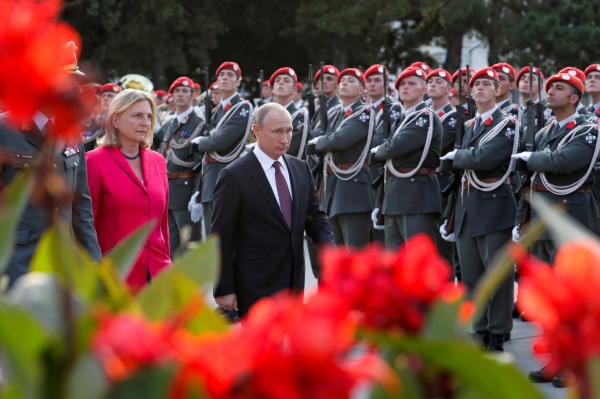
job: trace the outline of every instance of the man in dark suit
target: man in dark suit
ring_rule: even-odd
[[[226,310],[238,310],[241,316],[245,315],[253,304],[262,298],[286,289],[301,295],[304,287],[304,267],[303,244],[304,230],[319,245],[334,243],[333,234],[326,215],[319,204],[312,176],[306,162],[285,154],[290,145],[293,128],[290,115],[284,107],[275,103],[269,103],[257,109],[253,131],[258,141],[254,150],[223,169],[219,175],[214,194],[214,211],[211,232],[220,235],[221,257],[221,275],[214,291],[215,300],[219,306]]]

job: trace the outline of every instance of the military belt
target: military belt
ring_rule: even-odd
[[[493,177],[491,178],[487,178],[479,179],[481,182],[490,184],[498,182],[501,178],[502,177]],[[463,181],[462,184],[462,188],[464,189],[477,188],[473,186],[472,186],[469,181]],[[502,184],[508,185],[512,184],[510,178],[508,178],[504,180]]]
[[[167,175],[168,179],[184,179],[195,178],[197,174],[190,172],[167,172]]]
[[[540,182],[533,182],[532,185],[532,189],[533,191],[544,192],[550,192],[547,187],[546,187]],[[590,190],[590,185],[588,184],[584,184],[576,190],[573,192],[589,192]]]
[[[421,168],[417,170],[417,172],[413,175],[424,175],[435,174],[437,169],[433,168]],[[395,170],[400,173],[405,174],[413,171],[415,169],[411,168],[396,168]],[[386,169],[386,172],[387,176],[393,176],[393,173],[389,170]]]

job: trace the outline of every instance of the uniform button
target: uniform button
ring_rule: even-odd
[[[30,164],[29,166],[29,163],[24,163],[23,167],[24,165],[24,168],[29,168]]]
[[[55,170],[57,168],[57,164],[56,164],[53,165]]]
[[[416,180],[413,178],[411,178],[411,182],[414,182]]]
[[[496,198],[496,194],[494,194],[493,193],[492,198]]]
[[[563,203],[566,204],[567,204],[568,200],[567,202],[567,199],[563,199]]]
[[[185,180],[184,185],[188,185],[189,184],[187,180],[186,182]]]

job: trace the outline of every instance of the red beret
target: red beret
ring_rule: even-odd
[[[428,80],[434,77],[439,77],[445,80],[449,83],[452,84],[451,76],[449,72],[446,70],[441,68],[437,68],[429,73],[427,76],[426,81],[430,81]]]
[[[507,75],[513,79],[514,80],[516,80],[516,73],[514,67],[507,63],[497,63],[491,66],[498,73],[503,73]]]
[[[301,82],[297,82],[296,85],[296,89],[303,89],[304,87],[303,83]]]
[[[517,76],[516,82],[518,84],[523,74],[528,73],[529,73],[529,66],[524,66],[519,72]],[[545,81],[544,80],[544,76],[542,71],[538,68],[534,66],[533,67],[533,73],[537,75],[539,72],[539,77],[541,82]]]
[[[235,62],[230,61],[226,61],[221,64],[216,71],[215,76],[217,79],[219,74],[223,69],[228,69],[232,70],[236,73],[238,77],[241,76],[242,72],[240,66]]]
[[[363,73],[357,68],[347,68],[342,71],[339,74],[337,81],[338,85],[340,82],[342,77],[346,75],[352,76],[360,81],[360,83],[364,86],[366,86],[366,80]]]
[[[409,65],[409,69],[411,67],[419,68],[426,72],[426,76],[427,75],[431,72],[431,67],[427,64],[423,62],[419,61],[416,61]]]
[[[200,84],[195,82],[193,82],[193,86],[192,84],[194,90],[200,90],[201,88]]]
[[[157,97],[162,99],[163,98],[168,95],[167,94],[164,90],[157,90],[156,89],[155,94]]]
[[[573,87],[578,90],[581,95],[584,91],[584,85],[582,81],[576,76],[571,75],[567,73],[558,73],[558,74],[551,76],[546,83],[546,91],[548,91],[552,83],[557,82],[563,82]]]
[[[467,71],[466,67],[462,67],[464,68],[459,68],[459,70],[455,71],[452,76],[452,84],[454,84],[458,78],[459,74],[459,73],[465,76],[467,76]],[[473,68],[469,68],[469,76],[473,76],[475,74],[475,70]]]
[[[177,87],[181,86],[188,87],[191,89],[193,88],[193,84],[194,82],[188,77],[183,76],[178,78],[177,78],[172,84],[169,89],[168,93],[171,94],[173,90]]]
[[[455,89],[453,88],[451,88],[449,93],[449,97],[453,97],[457,96],[457,93]]]
[[[335,66],[331,65],[324,65],[323,70],[325,75],[326,74],[331,74],[337,77],[338,77],[340,73],[338,69]],[[317,82],[319,81],[321,72],[320,73],[321,69],[319,68],[316,73],[314,77],[314,81]]]
[[[583,71],[575,67],[565,67],[558,72],[558,74],[562,74],[566,73],[572,76],[575,76],[585,84],[586,78],[586,76]]]
[[[263,81],[262,86],[272,87],[271,86],[269,80],[265,80],[267,81]]]
[[[600,64],[591,64],[586,68],[584,72],[586,77],[589,73],[594,72],[600,72]]]
[[[370,76],[380,74],[384,75],[383,74],[386,69],[383,65],[379,64],[374,64],[367,69],[364,74],[365,79],[368,79]]]
[[[173,98],[171,93],[169,93],[166,98],[165,102],[169,104],[173,102]]]
[[[426,75],[427,75],[424,70],[418,67],[409,67],[405,69],[404,69],[397,78],[395,82],[395,87],[397,91],[399,88],[400,82],[405,79],[412,76],[415,76],[422,79],[426,82]]]
[[[116,94],[121,92],[122,90],[120,86],[114,83],[108,83],[101,86],[100,94],[102,94],[108,92]]]
[[[475,81],[481,78],[486,79],[495,80],[493,81],[499,82],[499,78],[497,73],[496,70],[491,67],[486,67],[479,69],[471,78],[468,85],[472,88]]]
[[[269,80],[270,86],[274,87],[275,80],[277,76],[284,74],[289,75],[295,81],[293,82],[297,82],[297,75],[293,69],[289,67],[282,67],[275,71],[271,76]]]
[[[218,90],[218,84],[215,80],[215,82],[211,83],[210,88],[210,90]]]

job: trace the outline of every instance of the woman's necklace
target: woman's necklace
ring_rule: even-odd
[[[135,155],[134,156],[130,156],[126,154],[121,151],[125,158],[129,160],[134,160],[140,157],[141,155],[141,151],[137,151],[139,152]]]

